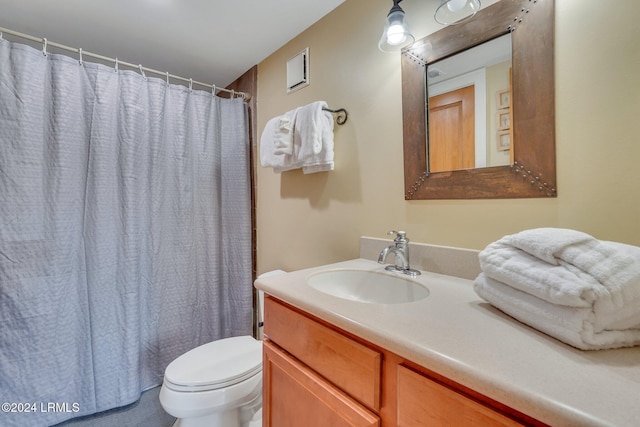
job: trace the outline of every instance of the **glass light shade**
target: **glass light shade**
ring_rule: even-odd
[[[437,22],[444,25],[451,25],[460,23],[469,19],[477,13],[481,6],[480,0],[442,0],[440,5],[436,11],[434,17]]]
[[[383,33],[379,41],[378,46],[379,49],[384,52],[396,52],[413,44],[415,40],[414,36],[410,32],[404,11],[400,10],[392,10],[387,17]]]

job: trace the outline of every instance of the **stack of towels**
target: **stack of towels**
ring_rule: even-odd
[[[301,168],[305,174],[333,170],[334,166],[333,116],[327,111],[322,110],[328,104],[322,100],[295,109],[268,121],[262,134],[260,142],[260,158],[262,167],[272,167],[276,173]]]
[[[482,272],[474,282],[474,290],[482,298],[514,318],[564,342],[583,350],[592,350],[634,346],[640,344],[640,248],[615,242],[600,241],[587,234],[573,230],[552,228],[539,228],[525,231],[504,237],[486,247],[479,255]]]

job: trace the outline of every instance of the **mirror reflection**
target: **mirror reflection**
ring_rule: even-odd
[[[511,42],[511,34],[507,34],[447,58],[429,64],[426,70],[427,91],[428,95],[426,106],[428,133],[427,131],[428,172],[436,172],[509,165],[513,163],[512,145],[513,135],[511,126],[513,110],[511,92],[512,47]]]

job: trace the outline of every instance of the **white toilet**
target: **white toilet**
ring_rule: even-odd
[[[262,389],[262,342],[250,336],[240,336],[215,341],[195,348],[180,356],[168,365],[165,371],[164,379],[159,395],[160,403],[166,412],[178,419],[173,427],[261,427]],[[259,322],[262,322],[263,294],[259,291]],[[265,277],[285,273],[277,269],[259,276]]]

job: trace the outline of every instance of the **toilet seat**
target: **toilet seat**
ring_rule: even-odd
[[[175,391],[192,392],[215,390],[237,384],[250,378],[262,371],[262,342],[257,340],[250,336],[241,336],[223,339],[208,343],[193,349],[174,360],[165,370],[164,383],[168,388]]]

